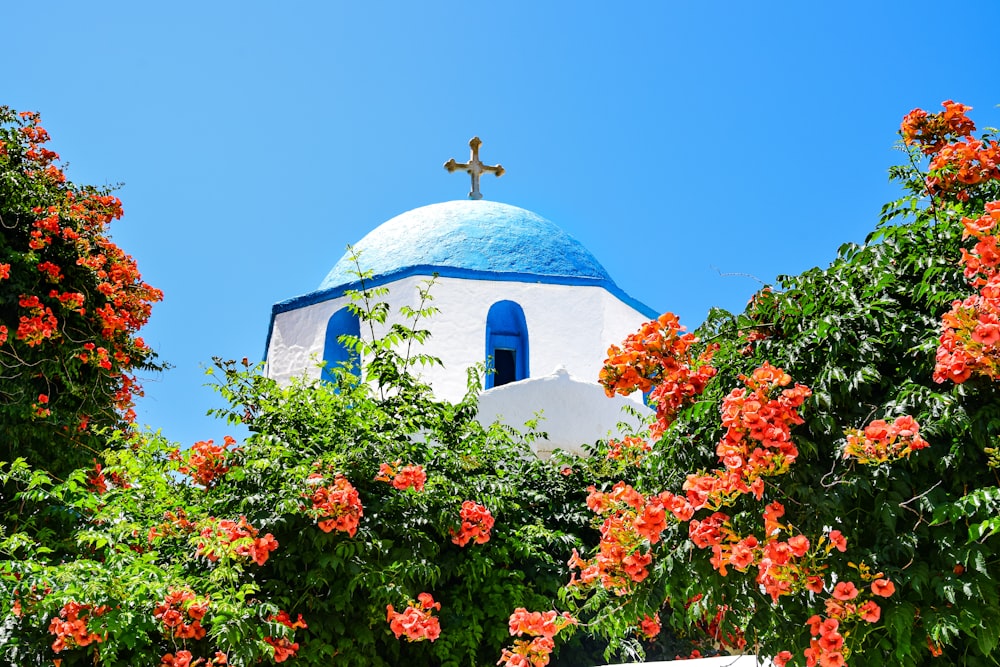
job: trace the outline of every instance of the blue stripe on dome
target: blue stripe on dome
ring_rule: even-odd
[[[348,253],[340,259],[316,291],[277,303],[272,308],[264,356],[266,360],[275,319],[278,314],[341,297],[345,290],[376,287],[415,275],[496,281],[600,287],[645,316],[654,319],[659,313],[625,293],[583,245],[552,222],[530,211],[506,204],[483,200],[460,200],[426,206],[404,213],[382,224],[353,246],[360,255],[358,261],[363,270],[372,272],[372,278],[360,283],[357,268]]]
[[[373,272],[375,278],[404,272],[411,267],[430,266],[442,273],[451,269],[526,276],[582,278],[613,283],[609,275],[591,253],[578,241],[550,221],[522,208],[496,202],[480,200],[446,202],[417,208],[395,217],[379,226],[354,245],[362,267]],[[319,291],[335,288],[356,281],[354,262],[346,254],[334,267],[319,286]]]

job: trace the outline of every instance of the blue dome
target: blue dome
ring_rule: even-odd
[[[545,282],[580,284],[592,281],[609,285],[615,285],[599,262],[576,240],[550,221],[522,208],[491,201],[462,200],[429,205],[406,212],[380,225],[354,245],[362,269],[373,271],[375,283],[391,277],[436,272],[444,276],[493,276],[499,279],[521,277],[527,280],[541,279]],[[356,267],[349,256],[345,254],[326,277],[318,290],[326,290],[357,282]]]

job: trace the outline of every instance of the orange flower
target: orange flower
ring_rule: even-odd
[[[881,610],[877,603],[872,600],[867,600],[858,610],[859,613],[862,619],[870,623],[876,623],[880,618]]]
[[[658,614],[654,614],[654,618],[650,618],[647,614],[639,624],[640,631],[647,639],[652,639],[659,635],[661,629],[660,620]]]
[[[890,580],[884,578],[880,579],[877,579],[871,583],[871,589],[874,594],[883,597],[890,597],[895,591],[895,586]]]
[[[837,599],[843,601],[851,600],[858,596],[859,592],[855,585],[851,582],[838,582],[834,588],[833,596]]]
[[[299,644],[290,642],[288,639],[282,638],[276,639],[273,637],[267,637],[263,640],[272,646],[274,654],[273,658],[275,662],[280,663],[294,657],[299,648]]]

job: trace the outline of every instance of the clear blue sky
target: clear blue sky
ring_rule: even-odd
[[[535,211],[560,225],[592,251],[623,289],[656,310],[673,310],[693,329],[713,304],[738,310],[762,282],[828,263],[842,242],[862,240],[896,190],[887,183],[886,169],[900,157],[892,148],[900,118],[913,107],[936,108],[946,98],[972,105],[978,125],[1000,125],[997,47],[982,24],[995,18],[996,0],[944,2],[680,2],[295,2],[40,2],[15,2],[3,8],[4,75],[0,76],[0,104],[39,112],[74,181],[118,185],[127,216],[113,228],[114,239],[136,258],[146,280],[166,292],[143,335],[174,370],[144,379],[147,395],[139,404],[139,418],[184,445],[232,432],[225,424],[202,416],[219,401],[203,384],[211,356],[262,358],[271,304],[315,289],[349,244],[397,213],[426,204],[466,197],[469,178],[442,169],[447,158],[466,159],[470,136],[483,137],[483,161],[505,165],[505,177],[483,176],[484,196]]]

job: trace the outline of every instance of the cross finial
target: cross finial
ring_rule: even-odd
[[[487,172],[493,172],[498,177],[502,176],[505,170],[501,165],[491,166],[485,165],[480,161],[478,153],[482,141],[477,137],[473,137],[469,143],[471,151],[470,159],[468,163],[457,163],[452,157],[444,166],[450,173],[460,169],[464,170],[471,175],[472,183],[472,189],[469,194],[469,199],[476,200],[482,199],[482,195],[479,189],[479,178],[482,173]]]

